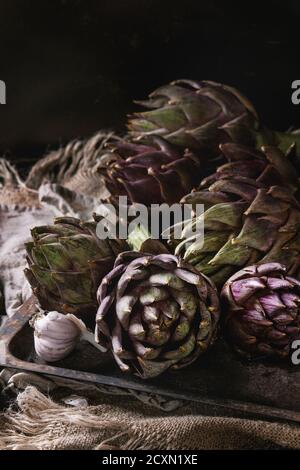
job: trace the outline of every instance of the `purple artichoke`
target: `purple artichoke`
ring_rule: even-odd
[[[136,101],[147,109],[142,112],[136,113],[129,118],[128,128],[132,137],[146,139],[150,136],[157,135],[163,137],[169,142],[182,148],[187,148],[197,151],[205,151],[208,160],[212,161],[213,157],[219,157],[219,144],[231,142],[254,146],[269,145],[279,146],[284,153],[294,144],[299,163],[300,151],[300,136],[299,131],[289,132],[280,132],[268,129],[263,126],[251,102],[238,90],[233,87],[211,81],[204,81],[181,79],[160,87],[151,93],[147,101]]]
[[[96,318],[96,340],[103,346],[111,350],[117,364],[122,371],[133,371],[144,379],[156,377],[167,369],[180,369],[190,364],[209,348],[216,336],[219,313],[219,303],[216,289],[211,281],[188,264],[179,260],[176,256],[168,254],[143,254],[136,252],[124,252],[117,257],[114,268],[103,280],[98,291],[99,308]]]
[[[284,266],[278,263],[266,263],[245,268],[233,275],[225,284],[222,290],[221,298],[227,309],[225,317],[225,330],[228,340],[240,354],[250,357],[265,357],[285,358],[289,355],[292,342],[296,339],[300,339],[300,282],[286,274],[286,270]]]
[[[204,150],[211,156],[219,156],[219,143],[231,141],[248,144],[254,141],[250,131],[258,129],[258,116],[251,102],[237,90],[232,87],[210,81],[185,80],[181,79],[159,88],[151,93],[147,101],[136,102],[146,107],[146,111],[135,114],[129,121],[128,127],[132,136],[146,138],[152,135],[158,135],[163,137],[169,142],[178,146],[195,150]]]
[[[154,204],[179,202],[181,198],[191,190],[201,180],[200,159],[188,151],[181,153],[175,148],[161,138],[153,137],[151,146],[147,145],[135,144],[123,141],[117,142],[112,149],[114,160],[109,162],[106,168],[101,167],[99,171],[103,175],[105,182],[107,188],[114,197],[126,195],[131,203],[142,203],[146,205]]]

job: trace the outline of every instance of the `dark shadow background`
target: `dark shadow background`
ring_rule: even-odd
[[[154,88],[175,78],[192,78],[216,80],[238,87],[253,101],[263,121],[270,127],[283,130],[292,125],[300,128],[300,107],[291,103],[291,81],[300,78],[300,0],[248,2],[228,1],[170,0],[0,0],[0,78],[7,84],[7,105],[0,105],[0,151],[19,161],[36,158],[47,150],[78,136],[86,136],[101,128],[123,129],[126,114],[138,108],[131,103],[134,98],[143,98]]]

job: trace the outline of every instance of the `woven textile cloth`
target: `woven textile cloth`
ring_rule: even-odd
[[[0,449],[156,449],[163,450],[180,449],[257,449],[300,448],[300,427],[295,424],[262,421],[249,416],[231,413],[198,404],[165,399],[160,397],[107,387],[94,389],[83,384],[54,381],[31,374],[2,371],[0,378],[0,389],[13,390],[13,405],[0,414]],[[96,169],[101,165],[100,151],[107,140],[107,134],[100,133],[86,141],[76,141],[40,160],[32,169],[26,181],[22,181],[15,169],[5,160],[0,160],[0,277],[3,305],[7,314],[11,316],[28,296],[29,292],[24,280],[23,269],[26,263],[24,243],[30,236],[30,227],[51,222],[55,215],[68,215],[89,218],[99,205],[99,198],[105,195]]]
[[[104,394],[92,405],[80,404],[73,406],[58,403],[29,385],[17,398],[19,411],[9,411],[0,418],[0,449],[31,449],[42,450],[80,449],[177,450],[227,449],[273,449],[286,448],[295,449],[300,447],[300,426],[227,416],[207,415],[208,411],[199,406],[190,403],[169,413],[145,405],[131,398],[119,396],[111,396]]]

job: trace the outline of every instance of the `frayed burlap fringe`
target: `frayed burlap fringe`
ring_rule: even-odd
[[[27,187],[23,180],[21,178],[16,168],[8,161],[4,158],[0,158],[0,211],[11,209],[29,210],[33,207],[40,207],[37,191]]]
[[[17,209],[19,206],[22,208],[40,207],[40,203],[38,193],[39,188],[45,183],[53,183],[79,193],[93,197],[104,199],[109,196],[109,194],[98,171],[101,166],[106,166],[108,160],[113,158],[111,152],[106,148],[108,144],[112,145],[113,143],[122,139],[111,132],[103,131],[99,131],[90,138],[81,140],[77,139],[72,141],[65,146],[49,153],[35,163],[24,182],[20,176],[17,169],[5,158],[0,158],[0,208],[14,205]]]
[[[18,397],[17,401],[20,411],[16,412],[11,410],[7,411],[3,418],[3,422],[0,432],[0,450],[8,450],[17,448],[40,449],[51,449],[57,440],[63,440],[71,431],[70,438],[74,435],[74,431],[78,428],[78,434],[86,440],[86,435],[92,430],[101,430],[101,433],[116,432],[120,433],[123,425],[115,420],[102,419],[94,413],[94,407],[82,408],[65,407],[56,403],[41,393],[35,388],[30,386],[22,393]]]
[[[138,402],[130,403],[128,398],[112,397],[108,399],[104,397],[98,406],[68,407],[56,403],[29,385],[18,397],[19,412],[8,410],[0,422],[0,449],[37,449],[48,450],[71,449],[99,449],[146,450],[155,449],[159,450],[244,449],[272,449],[285,448],[296,449],[300,447],[300,427],[295,425],[221,416],[206,416],[199,414],[198,406],[190,404],[170,416],[158,411],[149,413],[146,407]]]
[[[26,181],[27,188],[37,189],[45,182],[53,182],[61,185],[73,191],[77,191],[91,196],[104,198],[108,196],[108,192],[105,189],[98,171],[99,167],[106,166],[107,161],[112,158],[111,153],[106,148],[108,144],[121,140],[122,139],[111,132],[104,131],[100,131],[91,137],[83,140],[77,139],[67,144],[66,146],[51,152],[39,160],[31,169]]]
[[[0,182],[1,186],[21,187],[25,186],[25,185],[20,176],[16,168],[8,161],[4,158],[0,158]]]
[[[104,185],[98,170],[101,166],[106,166],[108,160],[113,158],[108,148],[106,151],[106,146],[122,139],[112,132],[100,131],[90,138],[81,140],[77,139],[58,149],[49,153],[35,163],[24,182],[20,176],[17,169],[5,158],[0,158],[0,207],[7,205],[11,207],[13,205],[23,207],[40,207],[38,192],[39,188],[45,183],[54,183],[70,190],[90,196],[104,199],[110,195]]]

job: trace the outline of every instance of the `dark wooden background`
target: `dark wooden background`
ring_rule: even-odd
[[[0,78],[7,83],[7,105],[0,105],[0,154],[6,153],[15,159],[35,158],[45,151],[78,136],[86,136],[101,128],[122,128],[127,113],[138,108],[131,103],[134,98],[143,98],[156,86],[180,77],[217,80],[239,87],[255,104],[260,115],[267,125],[283,130],[291,126],[300,127],[300,107],[291,104],[291,81],[300,78],[300,1],[296,0],[248,2],[205,0],[0,0]]]

